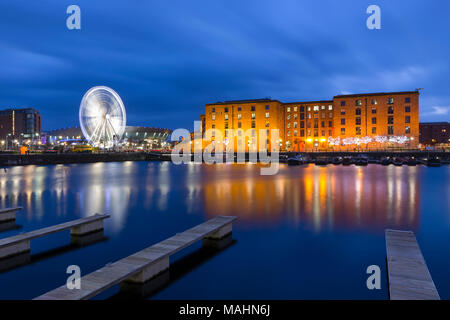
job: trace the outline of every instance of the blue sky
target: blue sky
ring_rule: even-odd
[[[108,85],[120,94],[126,106],[128,124],[175,128],[181,127],[190,128],[204,110],[204,104],[223,100],[271,97],[285,102],[330,99],[336,94],[412,90],[422,87],[420,121],[450,121],[450,20],[450,0],[421,1],[295,0],[159,1],[129,0],[125,1],[79,0],[2,1],[0,7],[0,109],[12,107],[34,107],[42,112],[44,130],[77,125],[79,104],[84,93],[91,87],[97,85]],[[68,30],[66,26],[66,7],[76,3],[81,9],[81,30]],[[381,7],[381,30],[368,30],[366,26],[366,9],[371,3]]]

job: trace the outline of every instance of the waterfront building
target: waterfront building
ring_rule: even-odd
[[[40,135],[41,131],[41,116],[39,111],[33,108],[26,108],[22,109],[12,109],[0,110],[0,136],[3,140],[8,134],[10,138],[22,139],[32,139]]]
[[[126,145],[133,147],[141,147],[147,149],[163,148],[168,147],[168,140],[170,137],[172,130],[163,128],[159,128],[140,126],[127,126],[122,139]],[[46,132],[47,138],[50,144],[55,144],[76,142],[87,143],[85,140],[80,127],[76,125],[76,127],[57,129]]]
[[[201,116],[203,139],[203,148],[209,145],[216,150],[220,147],[224,151],[232,148],[236,151],[243,147],[246,152],[253,150],[273,150],[272,129],[279,129],[279,135],[278,147],[280,151],[337,150],[403,148],[416,148],[419,142],[419,91],[338,95],[329,100],[284,103],[277,100],[267,99],[243,100],[228,101],[206,104],[205,109],[205,114]],[[260,133],[265,134],[264,140],[259,137]]]
[[[423,123],[419,123],[420,138],[419,139],[420,143],[425,145],[448,144],[450,144],[450,123],[446,122],[425,122]]]

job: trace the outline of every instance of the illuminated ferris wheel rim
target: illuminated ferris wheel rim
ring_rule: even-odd
[[[106,86],[95,86],[88,90],[84,95],[80,104],[79,115],[80,126],[84,136],[89,143],[96,147],[111,147],[120,140],[125,130],[126,122],[126,114],[124,105],[119,95],[113,89]]]

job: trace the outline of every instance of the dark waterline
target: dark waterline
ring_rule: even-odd
[[[69,165],[12,167],[0,173],[0,207],[20,205],[25,209],[17,214],[17,222],[23,228],[0,232],[1,238],[101,212],[109,212],[112,217],[104,222],[107,240],[81,248],[70,248],[68,232],[31,241],[32,263],[0,274],[0,299],[30,299],[65,283],[67,265],[76,264],[86,274],[213,217],[217,215],[235,215],[240,217],[233,227],[234,244],[213,256],[205,256],[197,245],[176,256],[178,270],[190,270],[173,278],[170,284],[150,298],[157,299],[387,299],[386,278],[382,277],[382,290],[369,291],[366,286],[366,268],[373,264],[379,265],[384,275],[386,270],[384,231],[385,227],[414,230],[441,298],[450,298],[449,256],[450,238],[450,167],[431,168],[423,167],[402,167],[370,165],[366,167],[319,166],[291,167],[282,165],[276,176],[261,176],[258,165],[174,165],[168,162],[124,162]],[[98,297],[105,298],[115,293],[115,289]]]

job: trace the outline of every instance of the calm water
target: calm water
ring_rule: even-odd
[[[384,276],[386,270],[384,228],[389,227],[414,230],[441,297],[450,299],[450,165],[438,168],[379,166],[357,167],[329,166],[281,167],[278,175],[261,177],[258,165],[177,165],[154,162],[126,162],[67,165],[14,167],[0,173],[0,207],[20,205],[26,208],[17,214],[17,223],[23,228],[0,232],[1,238],[101,212],[111,213],[111,217],[104,222],[107,240],[86,247],[74,248],[69,246],[69,233],[65,232],[31,241],[32,263],[0,274],[0,299],[29,299],[64,284],[67,277],[65,272],[68,265],[78,264],[84,275],[217,215],[235,215],[240,217],[233,227],[234,244],[209,259],[195,258],[199,244],[174,257],[179,269],[191,271],[173,278],[170,284],[150,298],[159,299],[387,299],[386,278],[382,277],[382,290],[369,291],[366,287],[366,267],[373,264],[380,265]],[[99,296],[104,298],[116,293],[117,287]]]

